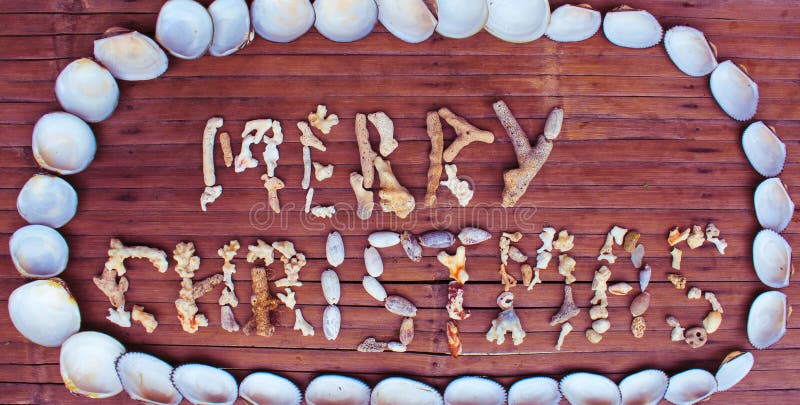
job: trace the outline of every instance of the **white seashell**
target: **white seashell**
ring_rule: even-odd
[[[625,377],[620,383],[619,387],[623,404],[657,405],[664,396],[667,389],[669,380],[666,374],[661,370],[647,369]]]
[[[345,249],[342,237],[340,233],[336,231],[329,233],[327,238],[326,249],[326,256],[328,261],[331,266],[336,267],[343,263],[345,256]]]
[[[492,234],[487,231],[480,228],[470,227],[466,227],[461,230],[458,235],[458,238],[462,244],[466,246],[478,244],[490,239]]]
[[[639,272],[639,284],[641,292],[645,292],[648,286],[651,279],[652,269],[647,263],[644,268]]]
[[[115,27],[106,31],[103,38],[94,41],[94,57],[108,69],[115,78],[130,81],[149,80],[159,77],[167,70],[168,64],[167,56],[157,43],[150,38],[138,32]]]
[[[209,48],[209,53],[213,56],[226,56],[234,53],[249,44],[253,38],[253,33],[250,22],[250,13],[247,5],[244,0],[215,0],[208,8],[208,12],[212,18],[213,26],[213,35],[211,44]]]
[[[382,25],[391,33],[398,38],[406,42],[413,43],[418,43],[427,39],[432,35],[437,24],[437,20],[422,0],[376,0],[378,7],[378,18]]]
[[[786,332],[789,309],[786,295],[778,291],[768,291],[761,294],[753,301],[748,315],[747,332],[750,343],[757,349],[764,349],[769,347],[776,343],[783,337]]]
[[[668,30],[664,36],[664,46],[667,53],[674,64],[684,73],[690,76],[697,77],[708,75],[717,67],[718,63],[716,57],[716,53],[701,31],[687,26],[675,26]]]
[[[305,392],[305,400],[308,405],[322,405],[337,404],[360,405],[368,405],[370,401],[370,388],[361,381],[350,377],[329,374],[316,377],[308,385]]]
[[[792,267],[791,262],[791,247],[785,239],[777,233],[771,230],[762,230],[756,237],[753,244],[753,262],[756,274],[763,283],[772,288],[782,288],[788,286]]]
[[[508,405],[557,405],[560,401],[562,396],[557,381],[548,377],[532,377],[524,379],[518,381],[511,386],[508,392]]]
[[[518,43],[529,42],[540,38],[545,32],[548,26],[550,18],[550,6],[548,0],[488,0],[489,16],[485,28],[488,32],[504,41]]]
[[[14,326],[21,334],[34,343],[47,347],[59,347],[68,337],[80,330],[81,316],[77,303],[62,280],[57,278],[47,280],[37,280],[23,285],[15,289],[8,298],[8,307],[9,315]]]
[[[31,224],[45,225],[54,228],[58,228],[69,222],[74,216],[77,210],[78,199],[76,191],[67,181],[55,176],[44,174],[36,174],[29,179],[21,189],[17,199],[17,209],[21,217]]]
[[[404,404],[427,405],[440,405],[444,404],[442,397],[436,389],[420,382],[411,379],[400,377],[390,377],[383,380],[376,385],[372,391],[370,405],[397,405]]]
[[[105,334],[92,331],[75,333],[65,341],[61,347],[60,354],[60,372],[65,385],[72,393],[94,398],[106,398],[114,396],[121,392],[123,388],[115,368],[116,360],[126,351],[123,345],[115,339]]]
[[[378,231],[374,232],[368,236],[368,241],[371,246],[378,248],[383,248],[390,247],[396,245],[400,243],[400,234],[396,232],[388,231]]]
[[[182,401],[183,397],[172,384],[171,378],[173,367],[160,359],[149,354],[136,352],[128,352],[119,357],[116,363],[116,371],[124,389],[133,400],[156,405],[177,405]]]
[[[488,20],[489,12],[487,0],[435,0],[435,4],[438,21],[436,31],[444,37],[459,39],[469,37],[482,30]]]
[[[711,75],[710,82],[711,93],[724,112],[734,119],[740,121],[745,121],[751,119],[755,114],[757,110],[759,99],[759,93],[757,84],[743,71],[729,60],[721,63],[715,68]]]
[[[384,270],[382,259],[378,250],[374,246],[370,246],[364,250],[364,256],[365,266],[369,275],[376,278],[381,276]]]
[[[766,125],[760,120],[749,125],[743,133],[742,142],[743,149],[749,161],[755,170],[764,177],[773,177],[779,175],[783,169],[786,157],[786,146],[777,136],[770,127]]]
[[[367,275],[362,279],[362,284],[367,293],[372,297],[378,301],[382,302],[386,300],[387,294],[384,288],[379,281],[375,278],[371,276]]]
[[[212,41],[214,30],[212,19],[208,11],[201,4],[194,0],[168,0],[161,8],[157,19],[155,36],[157,41],[173,56],[183,59],[196,59],[202,56],[208,49]]]
[[[65,270],[68,262],[69,254],[69,248],[63,237],[54,229],[41,225],[27,225],[14,232],[9,241],[9,252],[15,267],[22,276],[37,278],[47,278],[57,276]]]
[[[731,388],[741,381],[750,371],[754,364],[754,357],[752,353],[735,351],[726,356],[715,375],[717,382],[717,391],[725,391]]]
[[[323,328],[324,334],[327,340],[335,340],[338,336],[340,330],[341,324],[341,313],[338,307],[334,305],[328,305],[325,309],[323,313]]]
[[[606,13],[603,23],[603,28],[604,34],[609,41],[618,46],[638,49],[651,47],[656,45],[661,41],[663,30],[661,26],[654,16],[647,11],[634,9],[627,6],[621,6]]]
[[[339,279],[337,273],[333,270],[329,269],[322,272],[321,277],[321,284],[324,296],[329,305],[333,305],[337,304],[341,297],[341,291]]]
[[[754,199],[755,210],[757,218],[762,227],[779,232],[784,231],[791,221],[794,211],[795,206],[785,187],[779,178],[771,178],[762,182],[756,189]]]
[[[468,405],[472,404],[491,405],[501,405],[505,403],[506,399],[506,392],[503,386],[492,380],[485,378],[468,376],[458,378],[452,381],[446,388],[444,394],[444,400],[446,405]]]
[[[560,383],[560,389],[565,399],[574,405],[591,404],[621,404],[621,395],[618,386],[612,381],[606,377],[601,375],[583,372],[579,372],[565,376]]]
[[[63,112],[54,112],[43,115],[37,122],[33,130],[32,143],[33,155],[40,167],[64,175],[74,174],[83,171],[93,160],[97,145],[93,131],[85,122],[75,115]]]
[[[635,248],[630,257],[633,267],[637,269],[641,268],[644,257],[646,252],[643,244],[638,244]]]
[[[664,397],[668,401],[677,405],[686,405],[693,404],[709,397],[717,391],[717,384],[716,380],[712,374],[705,370],[699,369],[690,369],[670,377],[668,387]]]
[[[309,0],[254,0],[251,7],[251,16],[253,25],[257,34],[268,41],[283,43],[294,41],[307,32],[314,23],[315,19],[314,8]]]
[[[385,308],[390,312],[396,315],[413,318],[417,315],[417,309],[415,305],[410,301],[402,296],[397,295],[393,295],[387,297],[385,301]]]
[[[377,21],[378,15],[378,8],[375,0],[316,0],[313,5],[316,16],[315,27],[320,34],[335,42],[351,42],[361,39],[371,33]]]
[[[595,35],[601,26],[602,17],[600,12],[591,8],[591,6],[583,4],[579,5],[564,4],[552,12],[550,19],[550,23],[545,33],[549,39],[559,42],[576,42],[585,40]]]
[[[175,368],[172,374],[172,380],[175,387],[183,396],[187,401],[193,404],[202,404],[206,405],[219,404],[233,404],[236,400],[238,396],[238,386],[234,377],[226,371],[215,367],[201,364],[186,364]]]
[[[254,372],[246,377],[239,386],[239,396],[246,400],[249,404],[264,405],[299,405],[302,400],[302,394],[298,387],[291,381],[281,376],[266,372]]]
[[[99,122],[104,120],[112,114],[118,104],[119,96],[119,89],[116,81],[109,71],[89,58],[82,58],[72,62],[63,69],[56,80],[55,93],[60,104],[64,110],[78,116],[88,122]]]

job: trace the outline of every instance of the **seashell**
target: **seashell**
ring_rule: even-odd
[[[664,46],[667,53],[674,64],[684,73],[690,76],[699,77],[710,74],[718,65],[716,57],[716,51],[712,44],[708,42],[703,33],[697,29],[686,26],[675,26],[668,30],[664,36]]]
[[[625,282],[620,282],[612,285],[608,287],[608,292],[614,295],[627,295],[634,288]]]
[[[790,311],[787,301],[787,296],[779,291],[768,291],[761,294],[753,301],[748,315],[747,332],[750,343],[757,349],[764,349],[769,347],[778,342],[786,332],[788,315]]]
[[[705,345],[708,341],[708,334],[704,327],[691,327],[693,328],[686,329],[684,333],[684,340],[690,347],[695,348],[699,348]],[[675,330],[673,328],[673,333]]]
[[[341,234],[335,230],[328,235],[326,245],[326,258],[331,266],[336,267],[343,263],[345,256],[345,249],[343,240]]]
[[[618,386],[612,381],[606,377],[601,375],[583,372],[579,372],[565,376],[560,383],[560,389],[565,399],[574,405],[589,404],[621,404],[621,395]]]
[[[398,38],[409,43],[418,43],[427,39],[432,35],[437,24],[437,20],[422,0],[377,0],[378,6],[378,18],[382,25],[391,33]]]
[[[721,63],[715,68],[710,77],[710,87],[712,95],[724,112],[734,119],[740,121],[745,121],[751,119],[755,114],[757,110],[759,98],[758,86],[747,74],[732,62],[729,60]]]
[[[773,177],[779,175],[783,169],[786,157],[786,145],[780,140],[772,129],[761,121],[750,124],[745,130],[742,139],[742,144],[744,152],[754,169],[761,175],[765,177]]]
[[[244,0],[215,0],[208,8],[208,12],[212,18],[213,26],[213,35],[209,51],[210,55],[220,57],[232,54],[248,45],[253,39],[253,30],[251,29],[249,8]]]
[[[650,303],[650,296],[649,292],[644,292],[635,297],[630,306],[630,311],[633,317],[637,317],[642,315],[646,312],[649,307]]]
[[[482,229],[473,227],[466,227],[461,230],[458,235],[458,238],[463,245],[468,246],[478,244],[490,239],[491,239],[491,233]]]
[[[544,34],[548,26],[550,18],[550,6],[548,0],[488,0],[489,16],[485,28],[488,32],[504,41],[518,43],[530,42],[539,38]]]
[[[440,405],[444,404],[442,397],[436,389],[420,382],[411,379],[400,377],[389,377],[378,383],[373,389],[370,401],[370,405],[396,405],[405,404],[428,405]]]
[[[783,232],[791,221],[794,211],[795,206],[785,187],[779,178],[770,178],[762,182],[756,189],[754,197],[754,203],[757,218],[762,227],[778,232]]]
[[[253,26],[257,34],[268,41],[283,43],[294,41],[308,31],[315,22],[315,12],[314,8],[309,0],[253,0],[251,8],[251,15]]]
[[[604,34],[609,41],[618,46],[622,47],[639,49],[652,47],[656,45],[661,41],[663,30],[661,26],[654,16],[645,10],[638,10],[624,5],[607,12],[603,21],[603,28]]]
[[[246,377],[239,386],[239,396],[247,401],[248,403],[260,405],[299,405],[302,401],[302,394],[298,387],[291,381],[281,376],[272,373],[264,372],[254,372]]]
[[[649,369],[635,373],[624,378],[619,384],[619,388],[623,404],[655,405],[659,403],[666,393],[669,379],[663,371],[654,369]]]
[[[106,398],[114,396],[122,391],[123,387],[115,369],[115,362],[126,351],[123,345],[115,339],[105,334],[92,331],[75,333],[62,344],[60,352],[60,373],[65,385],[71,393],[94,398]]]
[[[172,384],[171,376],[174,368],[167,363],[156,357],[145,353],[135,352],[129,352],[120,356],[116,363],[116,372],[124,389],[133,400],[149,404],[160,405],[177,405],[182,401],[183,397]]]
[[[421,245],[428,248],[445,249],[451,247],[455,242],[455,237],[450,231],[438,230],[436,231],[432,231],[426,232],[419,236],[419,241]]]
[[[17,209],[21,217],[31,224],[45,225],[54,228],[59,228],[69,222],[74,216],[77,210],[78,197],[73,187],[66,181],[59,177],[45,174],[35,174],[25,184],[20,191],[17,200]]]
[[[643,244],[638,244],[633,251],[630,256],[633,266],[637,269],[641,268],[642,264],[645,254],[645,248]]]
[[[585,40],[595,35],[599,29],[602,21],[602,17],[600,12],[591,8],[591,6],[584,4],[576,5],[564,4],[553,11],[550,17],[550,22],[545,34],[549,39],[559,42],[576,42]]]
[[[155,36],[157,41],[173,56],[183,59],[197,59],[207,51],[213,38],[214,28],[211,16],[204,6],[194,0],[168,0],[161,8],[157,18]]]
[[[467,405],[471,404],[492,405],[501,405],[505,403],[506,397],[506,392],[503,386],[492,380],[479,377],[468,376],[457,378],[449,383],[444,392],[444,400],[446,405]]]
[[[712,334],[718,330],[721,324],[722,320],[722,313],[715,311],[710,311],[704,319],[702,323],[704,328],[708,334]]]
[[[746,352],[735,351],[726,356],[715,375],[718,391],[725,391],[731,388],[741,381],[750,371],[754,364],[754,357],[752,353]]]
[[[172,374],[172,380],[175,387],[184,397],[187,401],[193,404],[202,404],[206,405],[217,404],[233,404],[236,400],[238,396],[238,386],[236,381],[232,375],[222,369],[202,364],[185,364],[175,369]]]
[[[644,267],[639,273],[639,284],[641,292],[645,292],[649,284],[651,277],[652,272],[652,268],[646,263]]]
[[[9,241],[9,252],[15,267],[22,276],[37,278],[47,278],[57,276],[65,270],[68,262],[69,254],[69,248],[63,237],[54,229],[41,225],[27,225],[14,232]]]
[[[64,282],[58,278],[53,278],[48,280],[39,280],[30,282],[15,289],[8,298],[8,312],[14,326],[20,334],[34,343],[47,347],[58,347],[70,336],[77,332],[80,328],[81,322],[81,315],[77,304]]]
[[[316,0],[313,5],[316,16],[315,27],[320,34],[329,39],[336,42],[351,42],[361,39],[371,33],[377,21],[378,15],[378,8],[375,0]]]
[[[401,240],[401,244],[406,254],[412,261],[417,262],[421,261],[422,257],[422,248],[414,235],[407,231],[405,231],[400,236]]]
[[[401,344],[407,346],[411,344],[414,338],[414,322],[413,318],[407,318],[409,317],[403,319],[399,332],[399,340]]]
[[[324,334],[327,340],[335,340],[338,336],[340,330],[341,324],[341,313],[338,307],[334,305],[328,305],[325,309],[323,313],[323,328]]]
[[[788,286],[792,267],[791,262],[791,247],[785,239],[779,234],[771,230],[762,230],[756,237],[753,244],[753,262],[756,274],[763,283],[772,288],[782,288]]]
[[[370,388],[360,380],[349,377],[329,374],[316,377],[308,385],[305,392],[305,400],[308,405],[320,405],[337,404],[360,405],[368,405],[370,401]]]
[[[43,115],[37,122],[34,128],[32,138],[32,147],[35,160],[41,168],[65,175],[73,174],[83,171],[93,160],[97,147],[94,134],[90,127],[77,116],[63,112],[54,112]]]
[[[487,0],[436,0],[434,3],[435,10],[438,18],[438,23],[436,27],[436,32],[445,37],[457,39],[466,38],[475,34],[482,30],[488,20],[489,12]]]
[[[138,32],[117,27],[113,27],[106,31],[103,38],[94,41],[94,56],[116,79],[132,81],[149,80],[159,77],[167,70],[168,64],[167,56],[157,43],[150,38]]]
[[[373,246],[365,248],[364,255],[365,266],[370,276],[376,277],[380,277],[382,274],[384,269],[382,260],[379,251]]]
[[[557,405],[560,401],[562,396],[557,381],[548,377],[530,377],[516,382],[511,386],[508,392],[508,405]]]
[[[339,279],[337,273],[333,270],[329,269],[322,272],[321,277],[321,284],[324,296],[329,305],[337,305],[341,297],[341,289]]]
[[[385,301],[385,308],[390,312],[397,315],[405,317],[410,317],[412,318],[416,316],[417,310],[416,306],[410,301],[403,297],[397,295],[393,295],[387,297]]]
[[[362,279],[362,284],[366,292],[372,297],[378,301],[383,302],[387,298],[387,294],[384,288],[378,280],[371,276],[367,275]]]
[[[400,243],[400,234],[396,232],[388,231],[377,231],[379,232],[374,232],[368,236],[368,241],[371,246],[378,248],[383,248],[390,247],[396,245]]]
[[[693,404],[709,397],[717,391],[717,383],[714,377],[708,371],[700,369],[691,369],[672,376],[669,380],[668,387],[664,397],[668,401],[677,405],[684,405]]]
[[[109,71],[89,58],[81,58],[70,63],[60,72],[56,80],[55,93],[60,104],[64,110],[92,123],[103,121],[111,115],[117,106],[119,98],[119,88],[115,79]]]

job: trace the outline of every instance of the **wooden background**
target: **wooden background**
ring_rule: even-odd
[[[170,59],[170,70],[159,80],[120,84],[122,97],[115,115],[94,127],[100,146],[91,168],[67,179],[79,190],[79,214],[62,230],[72,248],[69,268],[63,275],[80,303],[84,330],[101,330],[119,339],[131,351],[147,351],[172,363],[203,362],[229,369],[239,380],[254,370],[272,370],[293,379],[301,388],[322,371],[351,374],[373,384],[390,375],[408,375],[443,389],[454,376],[474,374],[489,375],[507,386],[520,377],[537,374],[559,377],[576,369],[602,373],[617,381],[633,371],[653,367],[672,373],[696,366],[714,372],[725,354],[735,349],[751,349],[744,330],[750,301],[765,289],[752,270],[750,245],[758,228],[752,205],[752,192],[760,180],[741,152],[740,135],[745,126],[725,116],[711,98],[706,78],[687,78],[672,65],[661,45],[643,51],[613,47],[600,33],[581,43],[561,44],[545,39],[522,45],[502,42],[484,32],[463,41],[434,36],[421,45],[404,44],[378,25],[369,37],[352,44],[332,44],[313,30],[292,44],[273,44],[260,39],[235,56],[185,61]],[[173,305],[180,285],[176,273],[159,274],[146,263],[130,261],[128,304],[142,304],[157,315],[161,326],[150,336],[137,324],[126,330],[105,321],[108,302],[90,281],[102,268],[110,237],[172,250],[178,241],[194,241],[203,260],[199,278],[221,270],[216,250],[229,240],[290,240],[311,259],[300,274],[305,286],[296,290],[299,304],[318,334],[307,338],[292,330],[293,313],[281,307],[277,332],[270,338],[229,334],[220,328],[216,296],[205,296],[200,306],[211,324],[193,336],[181,331]],[[24,283],[8,258],[7,239],[24,222],[14,210],[18,190],[37,169],[30,150],[31,127],[41,114],[59,109],[52,90],[57,73],[73,59],[92,55],[92,41],[109,26],[121,25],[152,34],[161,0],[0,1],[0,221],[2,225],[0,297],[4,304],[13,289]],[[654,13],[665,28],[686,23],[701,30],[719,47],[720,59],[745,64],[760,87],[761,101],[756,118],[775,126],[790,152],[782,177],[792,191],[800,182],[800,171],[795,152],[800,145],[800,24],[800,12],[791,1],[629,1]],[[476,185],[475,208],[451,209],[456,200],[441,188],[437,210],[419,209],[406,221],[378,212],[366,224],[353,219],[348,173],[359,169],[353,126],[354,113],[382,110],[394,118],[400,147],[390,158],[399,178],[422,202],[429,145],[425,131],[425,112],[444,105],[497,135],[494,145],[468,148],[458,157],[459,172]],[[364,338],[392,339],[402,319],[389,315],[361,289],[365,236],[375,229],[424,231],[438,226],[455,231],[466,225],[483,226],[495,233],[493,241],[467,249],[470,280],[464,297],[473,317],[460,323],[465,355],[450,359],[444,332],[447,273],[427,248],[422,263],[410,263],[399,247],[383,250],[386,268],[382,281],[389,292],[406,296],[419,306],[415,340],[407,353],[361,354],[353,349]],[[547,325],[562,300],[562,283],[552,263],[533,293],[517,287],[515,305],[528,334],[522,346],[488,344],[483,335],[498,312],[494,302],[499,292],[497,242],[499,231],[524,230],[522,250],[534,255],[542,225],[566,228],[576,235],[576,298],[583,309],[560,354],[552,350],[560,329]],[[605,232],[614,224],[641,230],[654,272],[647,335],[638,341],[629,332],[628,296],[610,298],[612,329],[598,346],[585,341],[591,280]],[[286,136],[277,173],[288,185],[279,195],[285,211],[277,218],[262,214],[266,195],[259,179],[264,166],[234,175],[217,152],[217,177],[225,193],[204,215],[197,204],[202,188],[200,139],[206,118],[221,115],[237,149],[245,120],[268,117],[282,121]],[[722,327],[701,350],[671,342],[664,316],[676,313],[686,327],[700,323],[709,307],[704,303],[692,303],[665,281],[670,259],[664,237],[671,226],[708,223],[717,223],[730,247],[723,257],[710,246],[685,253],[683,272],[694,286],[716,292],[726,310]],[[0,403],[77,403],[60,382],[57,350],[32,345],[14,330],[5,309],[0,314]],[[549,161],[516,209],[500,210],[501,172],[515,166],[512,148],[490,105],[499,98],[505,99],[531,137],[540,133],[548,110],[559,105],[566,109],[565,128]],[[800,323],[795,316],[785,337],[771,349],[757,352],[754,371],[731,391],[716,394],[710,403],[789,403],[800,393],[795,375],[800,369]],[[302,165],[296,123],[319,103],[325,104],[343,120],[325,140],[329,151],[311,153],[316,161],[336,163],[335,177],[321,184],[314,181],[316,203],[339,206],[335,221],[312,219],[303,214]],[[337,341],[325,341],[320,323],[324,302],[317,280],[327,265],[324,258],[325,235],[334,228],[344,234],[348,260],[337,270],[343,282],[342,331]],[[240,324],[249,319],[250,267],[240,253],[235,281],[241,304],[235,311]],[[615,250],[621,259],[612,268],[614,281],[636,281],[636,273],[621,248]],[[593,0],[594,7],[607,12],[616,1]],[[795,223],[783,234],[791,242],[800,239]],[[796,281],[784,291],[795,301],[799,293]],[[127,403],[125,393],[97,403]],[[446,143],[455,135],[447,127]]]

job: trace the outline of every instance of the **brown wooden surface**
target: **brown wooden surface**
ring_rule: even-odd
[[[235,56],[185,61],[170,59],[170,69],[160,80],[121,84],[121,105],[109,120],[93,126],[100,145],[91,168],[68,179],[79,191],[79,215],[62,230],[72,248],[69,269],[63,274],[79,301],[86,330],[101,330],[121,340],[130,351],[148,351],[174,364],[204,362],[229,369],[239,380],[254,370],[271,370],[291,378],[302,388],[318,373],[335,372],[357,376],[372,384],[390,375],[408,375],[443,389],[454,376],[474,374],[489,375],[507,386],[520,377],[535,374],[559,377],[576,369],[602,373],[617,381],[638,369],[656,367],[672,373],[696,366],[713,372],[729,350],[751,350],[744,328],[751,299],[766,289],[752,271],[750,244],[759,228],[752,207],[752,192],[761,179],[748,165],[739,143],[744,124],[728,119],[711,98],[706,78],[687,78],[672,65],[661,45],[644,51],[613,47],[600,33],[582,43],[560,44],[544,39],[521,45],[501,42],[484,32],[464,41],[434,37],[419,45],[404,44],[378,25],[372,35],[353,44],[334,44],[312,31],[293,44],[273,44],[260,39]],[[216,249],[229,240],[289,239],[311,259],[300,275],[306,285],[296,289],[298,301],[318,335],[307,338],[292,330],[293,314],[281,307],[277,332],[271,339],[222,331],[215,297],[203,297],[200,307],[211,323],[194,336],[182,333],[173,307],[180,282],[173,271],[159,275],[145,263],[130,262],[128,303],[142,304],[157,315],[161,326],[150,336],[139,325],[121,329],[104,319],[108,303],[90,280],[102,267],[109,237],[171,250],[178,241],[194,240],[203,259],[199,277],[221,271]],[[42,113],[60,109],[51,90],[58,71],[75,58],[91,55],[92,41],[109,26],[121,25],[152,33],[161,0],[0,0],[0,202],[1,245],[0,300],[4,306],[11,291],[23,283],[8,259],[7,237],[25,223],[14,210],[18,189],[37,170],[29,147],[32,125]],[[760,87],[761,103],[756,117],[776,126],[790,153],[782,178],[791,190],[800,185],[800,168],[794,151],[800,146],[800,64],[800,10],[790,1],[628,1],[651,11],[665,27],[686,24],[701,29],[719,48],[720,58],[745,64]],[[376,229],[423,231],[435,227],[456,231],[465,224],[486,227],[496,235],[492,241],[468,249],[469,282],[465,299],[474,316],[461,323],[464,356],[450,359],[444,334],[447,273],[428,248],[421,264],[408,261],[399,247],[384,250],[386,290],[409,297],[420,308],[414,341],[407,353],[361,354],[353,349],[364,338],[392,339],[401,323],[365,294],[359,282],[365,271],[360,257],[368,233]],[[517,287],[515,303],[528,335],[521,346],[489,344],[483,336],[496,314],[498,232],[520,229],[527,235],[519,246],[531,255],[539,245],[537,234],[545,224],[576,234],[576,298],[583,309],[561,353],[552,351],[559,330],[547,322],[561,302],[561,281],[552,264],[532,293]],[[647,335],[638,341],[629,332],[628,296],[610,298],[612,329],[598,346],[587,343],[589,287],[605,232],[614,224],[640,230],[654,269]],[[259,179],[264,165],[239,175],[224,167],[218,152],[217,180],[226,190],[204,215],[197,206],[202,187],[200,138],[206,118],[221,115],[237,149],[244,120],[266,117],[282,120],[286,136],[277,173],[288,185],[280,194],[285,212],[271,220],[263,214],[265,194]],[[359,169],[353,127],[354,113],[382,110],[394,118],[400,146],[390,159],[401,182],[411,189],[421,206],[407,221],[377,211],[367,223],[354,220],[347,174]],[[425,112],[444,105],[497,135],[494,145],[468,148],[458,157],[459,174],[472,180],[477,190],[470,209],[450,209],[457,201],[441,188],[437,210],[421,209],[429,145],[425,131]],[[731,246],[724,257],[709,246],[685,253],[683,272],[695,286],[716,292],[726,310],[722,327],[701,350],[670,341],[665,314],[678,314],[684,325],[699,324],[708,308],[704,303],[692,303],[665,281],[670,259],[664,237],[671,226],[716,223]],[[57,350],[32,345],[14,330],[5,309],[0,314],[0,403],[79,403],[60,383]],[[502,171],[515,166],[511,144],[493,114],[491,102],[504,98],[532,137],[540,132],[548,110],[559,105],[566,109],[565,127],[552,156],[516,209],[498,209]],[[771,349],[757,352],[754,371],[731,391],[715,394],[710,403],[789,403],[796,400],[800,387],[794,375],[800,370],[800,325],[794,316],[788,334]],[[312,181],[316,203],[338,205],[335,221],[312,219],[303,214],[302,165],[296,126],[320,102],[343,119],[325,140],[328,152],[311,152],[314,160],[336,164],[335,176],[322,184]],[[337,270],[343,282],[342,332],[336,341],[325,341],[321,327],[322,299],[318,276],[325,268],[324,239],[332,228],[344,234],[348,260]],[[249,266],[240,254],[235,280],[241,304],[234,312],[241,323],[249,317]],[[614,281],[636,282],[636,273],[621,248],[615,250],[621,259],[612,268]],[[595,0],[590,3],[603,12],[616,5],[615,1]],[[793,223],[784,234],[791,244],[800,238]],[[783,291],[796,301],[797,281]],[[99,403],[127,403],[123,394]],[[446,127],[446,143],[455,135]]]

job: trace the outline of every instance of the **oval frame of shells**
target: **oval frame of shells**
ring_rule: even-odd
[[[717,62],[715,47],[695,28],[676,26],[665,33],[653,14],[622,5],[602,15],[587,5],[564,5],[551,12],[548,0],[437,0],[435,17],[422,0],[315,0],[254,0],[249,10],[244,0],[215,0],[207,9],[193,0],[167,0],[159,13],[155,35],[157,42],[138,32],[114,27],[94,43],[94,58],[81,58],[64,67],[56,80],[55,93],[65,112],[47,113],[36,122],[32,138],[32,152],[41,169],[65,176],[83,171],[93,160],[97,145],[90,125],[110,117],[117,105],[120,93],[116,80],[151,80],[166,72],[169,60],[159,44],[175,57],[194,60],[207,53],[216,56],[231,55],[251,42],[255,33],[272,42],[292,42],[314,26],[324,37],[337,42],[353,42],[369,34],[378,20],[397,38],[410,43],[426,41],[435,31],[448,38],[466,38],[484,29],[506,42],[529,42],[544,36],[559,42],[585,41],[601,29],[610,43],[627,48],[650,48],[663,40],[667,55],[684,74],[697,77],[710,75],[710,91],[722,110],[736,121],[748,121],[757,113],[758,87],[744,69],[729,61]],[[60,370],[69,391],[94,398],[112,397],[124,389],[133,399],[150,403],[177,404],[184,398],[192,402],[233,403],[239,396],[254,404],[265,397],[270,403],[299,404],[303,393],[289,380],[267,372],[252,373],[239,384],[227,371],[205,365],[188,364],[175,368],[154,356],[126,351],[123,345],[108,335],[91,331],[80,332],[80,312],[65,283],[56,276],[67,268],[68,245],[58,231],[77,211],[77,194],[68,182],[52,174],[35,174],[22,188],[17,203],[19,214],[31,224],[15,231],[8,244],[14,265],[23,277],[38,279],[17,288],[8,299],[11,319],[18,331],[34,343],[50,347],[61,347]],[[519,380],[507,391],[493,380],[477,377],[462,377],[452,381],[443,394],[425,384],[402,377],[388,377],[372,389],[359,380],[339,375],[320,375],[310,382],[305,392],[305,403],[314,404],[321,399],[353,404],[384,403],[415,391],[420,402],[457,404],[478,399],[484,403],[513,404],[539,397],[541,403],[556,404],[563,396],[573,405],[603,399],[605,403],[657,403],[663,398],[675,404],[692,404],[741,381],[753,366],[753,353],[736,351],[724,359],[715,376],[703,369],[691,369],[669,377],[660,370],[644,370],[626,377],[618,384],[601,375],[580,372],[567,375],[559,382],[544,376]],[[772,128],[760,121],[749,124],[742,137],[743,150],[755,171],[766,178],[755,190],[754,203],[758,222],[764,229],[754,238],[753,259],[756,274],[767,287],[779,289],[788,286],[791,267],[791,247],[780,234],[792,219],[794,205],[779,177],[786,158],[786,148]],[[766,349],[784,336],[789,309],[786,295],[775,289],[761,293],[752,303],[747,328],[748,339],[756,349]],[[214,381],[217,392],[192,381]],[[296,19],[279,18],[291,6]],[[42,315],[35,308],[54,307],[54,312]],[[348,19],[355,23],[345,26],[341,22]],[[89,378],[89,372],[103,378]]]

